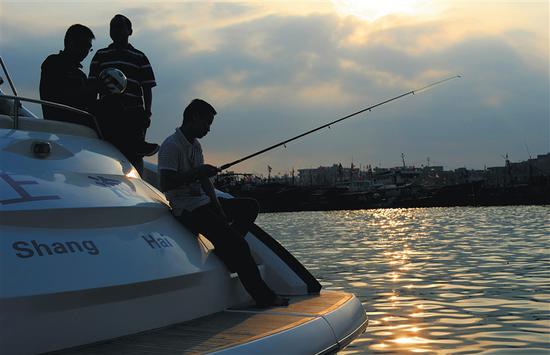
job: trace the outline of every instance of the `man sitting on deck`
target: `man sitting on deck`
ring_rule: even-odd
[[[215,247],[215,252],[230,270],[237,272],[244,287],[260,307],[279,306],[288,306],[288,299],[277,296],[263,281],[244,237],[258,214],[258,206],[256,200],[239,198],[231,199],[217,199],[215,189],[210,179],[218,173],[219,169],[214,166],[204,163],[202,149],[198,139],[206,136],[217,112],[209,103],[196,98],[184,110],[182,125],[162,143],[158,157],[158,165],[160,180],[160,187],[170,202],[174,214],[179,221],[196,233],[200,233],[210,240]]]

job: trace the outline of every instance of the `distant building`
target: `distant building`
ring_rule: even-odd
[[[487,186],[494,187],[500,187],[505,186],[509,183],[508,168],[506,167],[489,167],[486,171],[486,179],[485,181]]]
[[[494,187],[512,186],[515,185],[530,184],[542,180],[550,178],[550,153],[547,154],[539,155],[535,158],[532,158],[525,161],[515,163],[508,160],[507,159],[504,167],[491,167],[487,169],[486,176],[486,185]]]
[[[537,158],[530,159],[527,161],[528,165],[532,167],[532,177],[540,177],[538,176],[550,177],[550,153],[542,155],[538,155]]]
[[[354,167],[346,168],[339,164],[333,164],[331,167],[325,167],[321,166],[317,168],[305,169],[298,169],[298,184],[304,186],[334,186],[343,183],[349,184],[350,181],[357,180],[360,172],[359,169]]]
[[[500,187],[534,183],[540,181],[550,179],[550,152],[525,161],[514,163],[506,160],[505,166],[491,167],[481,170],[459,168],[452,171],[445,171],[443,166],[423,166],[419,168],[406,166],[390,168],[384,168],[368,166],[362,170],[352,166],[347,168],[338,163],[328,167],[321,166],[317,168],[299,169],[297,178],[286,176],[280,177],[280,182],[291,182],[303,186],[336,186],[347,187],[353,191],[367,190],[374,187],[393,185],[398,186],[410,184],[436,188],[444,186],[482,182],[489,187]]]

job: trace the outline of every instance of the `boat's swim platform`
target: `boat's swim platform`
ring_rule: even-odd
[[[333,291],[324,291],[317,295],[292,297],[288,307],[277,307],[262,309],[251,307],[233,308],[208,316],[158,329],[114,339],[107,341],[56,352],[50,354],[63,354],[88,355],[92,354],[119,355],[165,355],[215,353],[220,354],[320,354],[336,352],[344,347],[367,327],[367,319],[364,311],[357,312],[358,307],[362,307],[361,303],[351,294]],[[358,318],[350,323],[350,317]]]

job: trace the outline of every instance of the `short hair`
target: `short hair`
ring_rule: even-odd
[[[132,24],[130,20],[125,16],[121,14],[117,14],[112,18],[110,23],[111,23],[116,20],[122,20],[128,28],[130,30],[132,30]]]
[[[192,119],[197,114],[202,117],[209,115],[215,116],[217,113],[213,106],[201,99],[194,99],[185,109],[183,113],[183,123],[184,123]]]
[[[92,40],[96,38],[90,28],[80,24],[72,24],[67,30],[64,39],[64,44],[66,48],[68,46],[69,42],[73,41],[84,40]]]

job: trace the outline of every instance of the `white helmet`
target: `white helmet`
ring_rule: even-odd
[[[103,70],[99,75],[99,79],[105,88],[108,93],[112,94],[120,94],[124,92],[126,88],[127,84],[127,78],[123,72],[115,68],[107,68]]]

